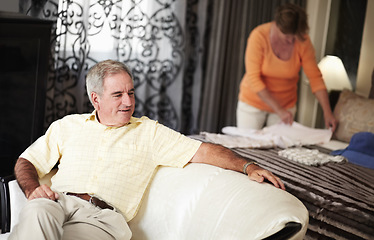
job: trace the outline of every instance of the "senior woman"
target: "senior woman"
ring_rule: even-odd
[[[337,122],[332,113],[326,88],[320,71],[316,62],[313,46],[307,33],[309,28],[307,22],[307,16],[305,10],[298,6],[293,4],[286,4],[279,7],[276,11],[274,21],[263,24],[255,28],[251,33],[248,39],[245,57],[245,62],[246,72],[240,84],[239,99],[237,109],[237,126],[240,128],[260,129],[265,126],[269,126],[279,122],[283,122],[287,124],[292,124],[296,112],[297,92],[297,84],[299,80],[299,74],[302,66],[309,80],[312,91],[322,107],[324,115],[325,126],[335,130]]]

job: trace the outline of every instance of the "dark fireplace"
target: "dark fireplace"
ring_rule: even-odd
[[[21,153],[44,132],[43,124],[44,120],[45,97],[48,66],[48,59],[50,51],[50,39],[52,22],[33,18],[24,15],[12,13],[0,12],[0,50],[1,54],[0,63],[0,109],[1,113],[0,122],[0,176],[12,175],[15,162]]]

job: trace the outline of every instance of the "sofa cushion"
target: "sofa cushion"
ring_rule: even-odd
[[[337,103],[334,110],[334,114],[335,118],[339,121],[338,126],[334,134],[333,138],[342,141],[349,142],[353,134],[366,131],[374,133],[374,99],[368,99],[358,95],[348,90],[343,90],[340,95]]]
[[[161,167],[150,185],[149,191],[144,197],[143,203],[136,217],[128,223],[133,233],[133,240],[142,239],[184,240],[195,239],[250,239],[257,240],[266,238],[286,227],[291,223],[301,223],[302,229],[290,239],[303,239],[308,226],[308,212],[304,205],[295,197],[286,191],[279,189],[268,183],[259,183],[249,180],[247,175],[205,164],[193,163],[182,169],[166,167]]]

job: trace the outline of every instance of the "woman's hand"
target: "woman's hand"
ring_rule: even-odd
[[[290,125],[292,125],[293,121],[293,114],[291,112],[284,109],[282,109],[278,111],[277,114],[280,118],[283,123]]]
[[[293,122],[293,114],[289,111],[280,106],[278,102],[272,97],[270,93],[267,89],[264,89],[257,93],[261,100],[263,100],[267,105],[271,107],[274,111],[280,118],[283,123],[291,125]]]
[[[324,114],[324,116],[325,124],[326,128],[331,128],[331,129],[333,133],[336,129],[338,122],[335,118],[333,114],[330,111],[330,114]]]

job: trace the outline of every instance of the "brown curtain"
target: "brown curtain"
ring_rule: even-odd
[[[287,2],[291,2],[299,5],[305,8],[306,4],[306,0],[283,1],[277,0],[237,0],[233,1],[221,0],[211,0],[208,15],[210,20],[206,42],[204,66],[205,71],[203,84],[199,122],[200,131],[215,132],[220,132],[223,126],[236,126],[236,110],[239,86],[242,77],[245,71],[244,62],[244,56],[248,35],[258,25],[272,20],[274,11],[278,6]]]

